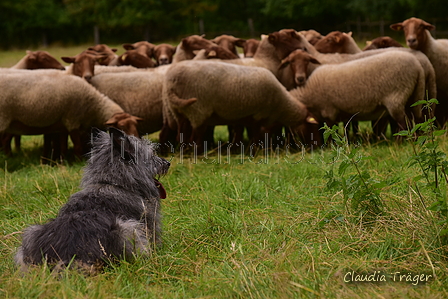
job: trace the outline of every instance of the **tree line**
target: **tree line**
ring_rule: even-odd
[[[176,41],[185,35],[205,33],[210,38],[223,33],[245,38],[258,37],[262,33],[267,33],[285,28],[293,28],[298,30],[314,28],[324,34],[333,30],[347,31],[349,22],[357,21],[383,21],[387,25],[414,16],[427,20],[448,20],[448,7],[443,0],[240,0],[236,1],[220,0],[18,0],[1,0],[0,5],[0,47],[5,49],[15,47],[45,46],[53,43],[68,44],[93,43],[117,43],[147,40],[151,42]]]

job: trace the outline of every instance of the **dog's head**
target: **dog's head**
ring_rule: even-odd
[[[90,159],[84,175],[82,185],[99,182],[112,185],[117,185],[123,188],[140,193],[145,193],[145,197],[155,197],[166,198],[166,192],[162,184],[158,181],[158,177],[165,175],[169,169],[170,163],[166,160],[157,156],[155,152],[156,148],[155,144],[147,140],[138,138],[134,136],[126,134],[122,131],[113,127],[109,129],[109,134],[96,129],[93,131],[92,148]]]

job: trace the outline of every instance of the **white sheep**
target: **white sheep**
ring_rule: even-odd
[[[128,114],[117,104],[99,92],[84,80],[75,76],[69,76],[57,71],[43,73],[42,70],[28,73],[0,73],[0,88],[2,92],[0,96],[0,132],[22,135],[34,135],[50,133],[68,132],[71,136],[74,144],[76,154],[81,157],[82,147],[79,132],[89,130],[92,126],[104,128],[106,124],[116,126],[130,134],[138,135],[136,128],[138,118]],[[10,151],[10,144],[4,144],[6,152]]]
[[[142,118],[138,125],[138,129],[140,135],[152,133],[158,131],[162,128],[163,121],[162,108],[162,93],[164,74],[160,72],[152,71],[132,71],[134,72],[114,73],[103,73],[95,75],[90,82],[96,89],[107,96],[122,107],[125,111],[135,116]]]
[[[166,74],[163,95],[163,100],[177,119],[179,134],[184,127],[184,118],[188,119],[193,129],[190,141],[196,141],[201,148],[203,135],[207,126],[213,125],[246,124],[253,121],[269,125],[277,122],[286,126],[297,127],[304,122],[307,116],[307,111],[304,105],[292,97],[271,72],[264,68],[243,66],[214,61],[191,60],[173,64]]]
[[[440,104],[436,109],[435,113],[438,121],[442,126],[448,119],[448,44],[447,40],[442,40],[434,39],[431,35],[429,31],[435,29],[435,26],[418,18],[411,18],[399,23],[393,24],[390,26],[393,30],[404,31],[406,42],[411,49],[417,50],[423,52],[428,58],[434,67],[438,91],[438,99]]]
[[[424,99],[424,73],[422,67],[412,54],[395,51],[390,51],[384,53],[339,64],[329,65],[323,65],[317,68],[308,79],[306,85],[291,91],[295,98],[304,103],[310,112],[321,122],[326,122],[331,125],[340,121],[348,121],[353,115],[355,120],[375,120],[382,116],[390,115],[398,124],[401,129],[407,129],[406,112],[409,106],[416,101]],[[420,121],[422,117],[420,107],[415,107],[413,111],[416,120]]]
[[[421,65],[425,73],[425,88],[428,92],[428,98],[437,98],[436,75],[435,70],[429,59],[423,54],[421,52],[405,48],[388,48],[365,51],[354,54],[346,54],[332,53],[324,54],[317,51],[315,47],[308,42],[305,37],[300,34],[297,34],[301,41],[299,48],[306,50],[310,54],[318,60],[322,64],[337,64],[349,61],[360,59],[374,55],[392,51],[398,51],[404,53],[409,53],[413,55]],[[310,64],[308,70],[308,74],[311,74],[318,65]],[[352,37],[344,33],[346,38],[353,40]]]

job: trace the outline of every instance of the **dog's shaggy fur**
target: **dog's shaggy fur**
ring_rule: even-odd
[[[56,218],[43,225],[34,225],[24,231],[22,244],[15,257],[16,263],[26,270],[28,265],[39,264],[45,261],[51,266],[60,268],[72,264],[76,267],[87,268],[94,272],[98,271],[106,262],[117,259],[132,259],[134,254],[147,253],[150,249],[150,245],[160,243],[161,224],[160,199],[166,196],[165,190],[155,177],[165,174],[170,166],[169,162],[155,155],[153,143],[129,135],[111,127],[110,134],[97,130],[93,143],[92,151],[81,182],[82,190],[72,195],[59,212]]]

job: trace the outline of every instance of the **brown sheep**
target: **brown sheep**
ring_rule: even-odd
[[[105,44],[98,44],[96,45],[88,48],[88,50],[94,51],[100,54],[105,54],[104,58],[98,61],[99,66],[100,65],[109,65],[112,61],[118,57],[118,56],[115,52],[118,50],[115,48],[111,48]]]
[[[415,18],[414,17],[399,23],[393,24],[390,26],[393,30],[400,31],[404,31],[406,43],[411,49],[417,50],[423,52],[431,62],[434,68],[436,76],[437,92],[439,103],[435,110],[435,115],[440,125],[443,126],[448,119],[448,42],[445,40],[438,40],[433,38],[429,31],[435,29],[435,26],[421,19]]]
[[[10,69],[27,69],[31,70],[38,69],[56,69],[65,70],[64,66],[46,51],[26,51],[26,55],[17,63]]]
[[[236,48],[237,46],[239,47],[243,47],[245,40],[240,38],[237,38],[231,35],[224,35],[226,34],[215,37],[215,38],[211,40],[211,41],[220,46],[227,49],[228,50],[238,56],[238,52]]]
[[[176,47],[173,46],[165,43],[164,44],[160,44],[154,47],[153,52],[153,56],[157,63],[157,65],[163,65],[172,63],[173,59],[173,57],[176,51]]]
[[[376,49],[394,47],[404,47],[401,44],[392,38],[388,36],[383,36],[375,38],[371,41],[366,41],[367,46],[363,48],[363,51],[371,50]]]
[[[361,52],[361,49],[357,45],[353,39],[351,32],[345,33],[338,31],[333,31],[328,34],[317,42],[314,46],[316,50],[322,53],[344,53],[353,54]]]

